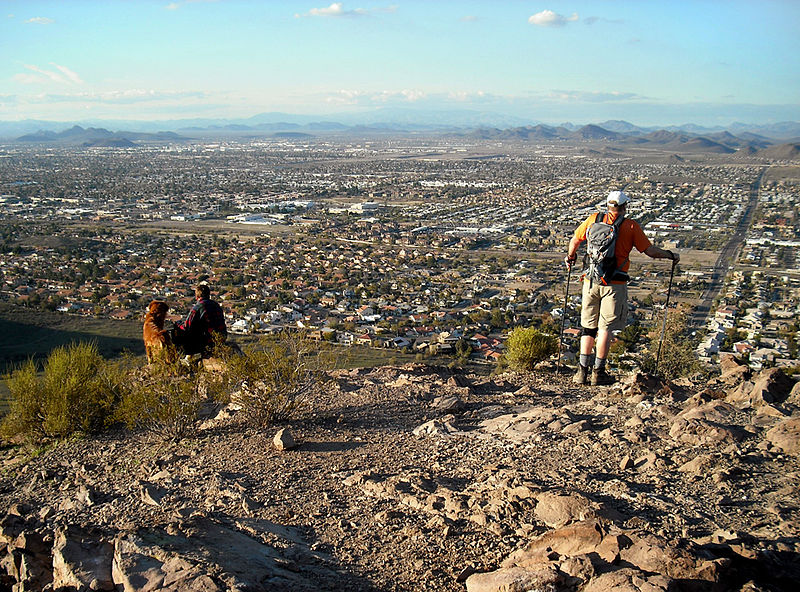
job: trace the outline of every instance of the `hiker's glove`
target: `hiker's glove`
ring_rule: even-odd
[[[678,263],[680,259],[680,255],[679,254],[672,251],[667,251],[670,253],[670,257],[672,261],[676,264]]]
[[[566,256],[564,260],[567,267],[567,268],[571,269],[572,266],[575,262],[577,258],[577,255],[575,255],[571,257],[570,256]]]

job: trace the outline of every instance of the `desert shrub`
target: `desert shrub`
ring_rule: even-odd
[[[655,325],[650,333],[650,338],[647,352],[642,356],[641,367],[643,371],[653,374],[658,370],[658,374],[667,378],[672,379],[704,372],[704,368],[700,363],[692,343],[687,334],[687,326],[688,316],[686,311],[682,309],[676,309],[668,311],[666,326],[662,322]],[[656,370],[656,364],[662,328],[664,328],[664,337],[661,346],[661,353]]]
[[[558,351],[558,338],[553,335],[542,332],[534,328],[526,328],[518,327],[511,332],[506,342],[506,350],[505,358],[510,368],[519,371],[531,371],[537,363],[548,358]]]
[[[77,432],[94,433],[106,428],[111,420],[114,405],[120,393],[122,377],[116,366],[108,363],[103,359],[94,343],[75,343],[68,346],[57,348],[50,353],[40,375],[34,361],[29,361],[6,377],[11,396],[9,412],[2,425],[2,435],[7,438],[18,436],[30,440],[39,440],[49,437],[64,437]]]
[[[143,368],[130,370],[131,379],[125,386],[115,415],[116,419],[123,422],[131,429],[142,429],[164,438],[179,439],[188,434],[195,426],[200,408],[209,398],[218,395],[221,381],[218,376],[181,363],[173,353],[165,349],[159,353],[153,363]]]
[[[44,416],[44,394],[41,380],[38,375],[38,370],[34,361],[29,359],[26,363],[4,377],[10,392],[9,410],[0,427],[0,432],[4,438],[10,439],[18,435],[34,439],[44,436],[43,428]]]
[[[263,341],[256,347],[241,354],[227,357],[224,379],[234,402],[242,406],[241,414],[251,423],[261,427],[289,417],[302,408],[308,395],[325,380],[325,371],[331,367],[330,357],[301,336],[285,333],[276,340]]]

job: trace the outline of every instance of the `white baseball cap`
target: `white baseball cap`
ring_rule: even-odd
[[[623,191],[611,191],[607,198],[607,204],[612,205],[621,205],[625,204],[631,200]]]

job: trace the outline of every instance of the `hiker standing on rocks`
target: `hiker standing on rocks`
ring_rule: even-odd
[[[606,360],[609,349],[611,332],[623,329],[628,315],[627,287],[630,250],[634,247],[653,259],[671,259],[676,264],[680,258],[678,253],[662,249],[652,244],[636,221],[625,217],[626,207],[630,199],[623,191],[611,191],[607,198],[607,213],[590,214],[575,231],[569,245],[565,263],[570,270],[577,259],[577,252],[581,243],[586,241],[588,265],[583,276],[580,353],[578,369],[572,380],[581,386],[588,381],[593,386],[612,383],[612,379],[606,370]],[[591,358],[593,349],[595,353],[594,363]]]

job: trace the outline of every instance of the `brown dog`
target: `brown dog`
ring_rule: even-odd
[[[171,344],[170,336],[168,331],[164,329],[164,323],[169,307],[165,302],[154,300],[149,304],[148,311],[145,317],[143,329],[143,337],[148,363],[152,363],[161,350]]]

